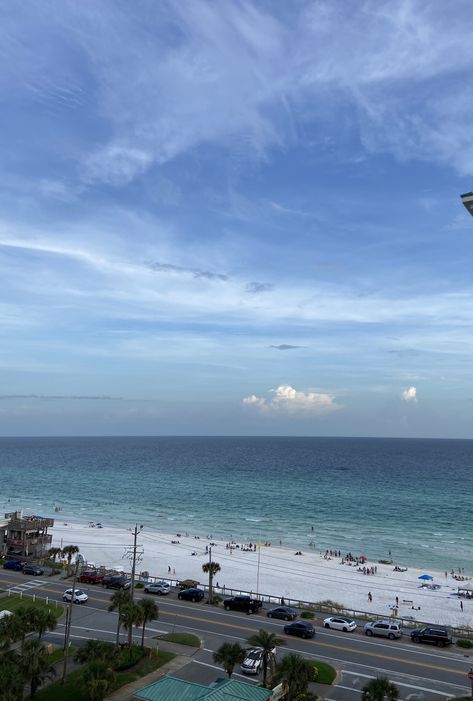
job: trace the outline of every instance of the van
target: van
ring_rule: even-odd
[[[372,636],[374,635],[387,638],[393,640],[402,636],[402,632],[400,623],[394,622],[387,620],[381,620],[383,621],[378,621],[366,623],[364,628],[366,636]]]

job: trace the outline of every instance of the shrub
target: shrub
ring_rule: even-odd
[[[144,583],[142,582],[137,582],[135,585],[135,589],[143,589],[144,587]]]
[[[466,639],[461,639],[457,640],[456,645],[461,648],[464,648],[469,649],[473,648],[473,641]]]
[[[126,670],[138,663],[146,654],[145,650],[138,646],[134,645],[131,648],[125,647],[121,650],[116,665],[113,666],[116,671],[121,671]]]
[[[306,610],[301,612],[300,617],[303,619],[313,619],[315,618],[315,614],[311,611],[306,611]]]
[[[212,604],[217,606],[218,605],[223,601],[223,597],[217,594],[213,594],[212,600]]]
[[[344,605],[334,601],[330,600],[324,600],[316,603],[316,605],[322,609],[326,608],[327,609],[341,610],[345,608]]]

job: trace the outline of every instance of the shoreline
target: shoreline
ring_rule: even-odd
[[[391,565],[382,564],[369,558],[365,564],[367,568],[376,567],[376,574],[362,574],[354,564],[342,564],[339,555],[326,559],[323,553],[311,548],[302,550],[302,555],[296,555],[295,551],[279,544],[261,545],[251,551],[239,548],[227,548],[224,541],[185,534],[168,534],[145,528],[138,533],[137,543],[140,556],[136,566],[137,573],[145,571],[156,577],[181,579],[193,578],[203,583],[207,581],[201,566],[208,561],[209,554],[206,550],[212,542],[212,560],[220,564],[221,570],[213,580],[220,590],[225,587],[267,595],[315,602],[330,599],[350,609],[369,612],[389,618],[398,596],[399,617],[411,616],[432,623],[456,626],[473,626],[473,601],[456,595],[460,583],[449,573],[411,566],[404,572],[394,571],[395,562]],[[91,527],[87,524],[76,522],[59,523],[57,519],[52,531],[54,547],[63,547],[68,544],[77,545],[85,560],[98,566],[102,565],[130,571],[131,565],[125,554],[132,550],[133,542],[132,530],[115,526]],[[435,590],[423,587],[419,576],[429,574],[439,589]],[[465,572],[465,577],[471,577],[471,572]],[[373,598],[368,602],[368,592]]]

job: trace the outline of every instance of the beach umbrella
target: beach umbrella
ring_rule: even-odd
[[[427,574],[424,574],[420,576],[417,578],[425,581],[432,580],[433,580],[433,578],[432,576]]]
[[[362,561],[366,561],[368,559],[366,555],[363,554],[359,556],[359,560]]]

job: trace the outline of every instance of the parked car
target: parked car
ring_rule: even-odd
[[[246,651],[245,659],[241,665],[241,671],[245,674],[258,674],[262,670],[263,662],[263,652],[264,652],[262,648],[251,648]],[[276,655],[276,648],[272,648],[271,655],[274,661]]]
[[[238,596],[231,597],[224,600],[224,609],[228,611],[229,610],[241,611],[248,614],[255,613],[262,607],[262,602],[259,600],[246,595],[236,595]]]
[[[161,595],[165,595],[169,594],[170,590],[170,583],[163,581],[158,581],[158,582],[146,584],[144,588],[144,592],[156,594]]]
[[[131,586],[131,580],[127,578],[122,575],[111,575],[104,577],[102,583],[105,588],[120,589],[129,589]]]
[[[184,589],[178,593],[178,599],[182,600],[186,600],[190,601],[195,602],[201,601],[205,595],[204,591],[198,588],[192,587],[193,588]]]
[[[74,595],[73,602],[78,604],[82,604],[88,602],[88,596],[85,592],[80,589],[74,589]],[[63,601],[70,602],[72,598],[73,593],[73,589],[69,589],[63,592]]]
[[[382,621],[369,622],[365,624],[364,628],[366,636],[372,636],[374,635],[388,638],[392,640],[396,638],[400,638],[402,635],[401,624],[387,620],[380,620]]]
[[[434,626],[430,627],[425,627],[414,629],[411,633],[411,640],[416,643],[425,642],[435,644],[440,647],[443,647],[452,643],[452,639],[450,631],[443,627]]]
[[[104,574],[97,571],[85,571],[79,576],[78,580],[79,582],[93,584],[101,584],[104,579]]]
[[[315,633],[315,629],[311,622],[301,620],[290,623],[284,626],[284,632],[289,635],[295,635],[302,638],[310,638],[314,637]]]
[[[33,564],[26,564],[23,568],[23,573],[29,575],[36,576],[40,576],[44,574],[44,570],[39,565]]]
[[[342,630],[344,632],[350,632],[354,631],[357,627],[356,622],[352,619],[347,617],[339,616],[335,616],[324,619],[324,627],[338,630]]]
[[[187,579],[185,580],[179,581],[179,588],[182,590],[192,588],[197,588],[199,584],[200,583],[196,580],[191,579]]]
[[[3,564],[3,568],[17,571],[21,571],[24,567],[24,563],[18,560],[8,560]]]
[[[298,614],[297,610],[288,606],[281,606],[268,610],[267,617],[280,619],[288,621],[291,620],[295,620]]]

